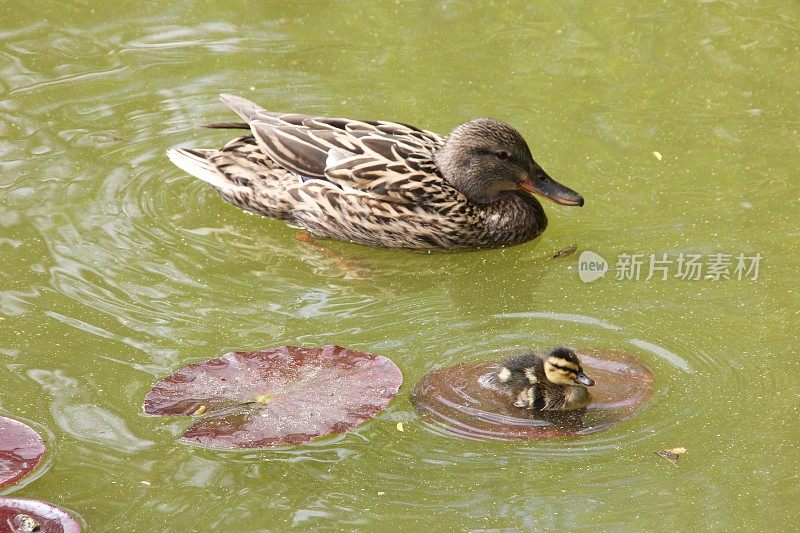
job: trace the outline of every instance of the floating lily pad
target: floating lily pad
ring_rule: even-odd
[[[0,417],[0,487],[13,484],[33,470],[40,462],[45,452],[45,446],[43,440],[37,432],[24,423],[4,417]]]
[[[65,511],[49,503],[35,500],[4,498],[0,497],[0,531],[8,531],[12,533],[79,533],[81,529],[79,522]]]
[[[253,352],[232,352],[218,358],[187,366],[157,383],[145,398],[144,409],[147,414],[174,416],[198,415],[198,420],[185,431],[180,439],[207,446],[229,448],[255,448],[286,444],[299,444],[320,436],[344,432],[373,417],[385,407],[397,392],[402,382],[402,373],[396,365],[387,358],[330,345],[320,348],[304,348],[285,346]]]
[[[502,440],[547,438],[583,435],[607,429],[632,416],[640,405],[649,399],[652,393],[653,374],[632,354],[614,350],[578,349],[583,369],[597,384],[589,389],[593,400],[585,411],[559,412],[537,412],[515,407],[509,395],[496,387],[493,375],[498,371],[500,362],[465,363],[427,373],[412,391],[412,400],[422,422],[439,432],[466,438]]]

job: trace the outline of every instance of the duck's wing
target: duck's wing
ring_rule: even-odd
[[[438,175],[432,153],[443,143],[440,135],[408,125],[386,121],[365,121],[341,118],[314,117],[309,115],[275,113],[266,111],[246,99],[224,95],[222,100],[246,121],[259,146],[270,159],[304,179],[324,180],[345,190],[364,193],[378,199],[416,203],[426,201],[451,200],[457,193]]]
[[[435,144],[442,142],[442,137],[436,133],[403,123],[388,121],[354,120],[356,119],[321,117],[303,114],[271,112],[266,110],[249,100],[234,95],[222,94],[220,99],[247,122],[239,124],[243,128],[247,128],[250,123],[256,121],[279,126],[302,126],[314,129],[331,129],[345,132],[363,130],[398,136],[409,136],[423,142]]]

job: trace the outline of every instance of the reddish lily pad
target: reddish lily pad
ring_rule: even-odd
[[[62,509],[46,502],[36,500],[0,498],[0,531],[8,531],[12,533],[80,533],[81,527],[78,521]]]
[[[514,406],[510,397],[495,386],[493,376],[499,369],[499,363],[482,362],[461,364],[427,373],[412,391],[412,400],[422,422],[440,432],[465,438],[499,440],[534,439],[583,435],[607,429],[633,416],[639,406],[648,400],[652,393],[653,374],[633,354],[615,350],[579,349],[580,359],[586,374],[595,380],[596,385],[589,389],[593,400],[585,411],[561,412],[533,412]]]
[[[13,484],[33,470],[40,462],[45,452],[45,446],[43,440],[37,432],[24,423],[4,417],[0,417],[0,487]]]
[[[387,358],[331,345],[320,348],[304,348],[285,346],[252,352],[232,352],[218,358],[186,366],[156,384],[144,400],[144,411],[149,414],[175,416],[197,415],[199,419],[184,432],[180,439],[207,446],[226,448],[256,448],[287,444],[300,444],[320,436],[344,432],[373,417],[385,407],[398,391],[402,381],[402,373],[394,363]]]

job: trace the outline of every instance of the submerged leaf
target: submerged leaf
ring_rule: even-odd
[[[38,465],[45,452],[44,442],[37,432],[24,423],[0,416],[0,488],[14,483],[26,475]]]
[[[16,533],[31,533],[35,532],[46,533],[80,533],[81,529],[79,522],[65,511],[49,503],[36,500],[4,498],[0,497],[0,531],[10,531]]]
[[[344,432],[373,417],[388,404],[397,392],[402,382],[402,373],[392,361],[384,357],[332,346],[320,348],[303,348],[284,346],[253,352],[232,352],[218,358],[186,366],[156,384],[145,399],[144,409],[147,414],[180,416],[203,415],[183,433],[182,439],[207,446],[230,448],[253,448],[302,443],[319,436]]]
[[[511,397],[497,387],[494,376],[499,369],[499,364],[486,362],[463,364],[430,372],[417,383],[412,393],[412,400],[422,422],[436,431],[465,438],[500,440],[545,438],[583,435],[607,429],[632,416],[641,404],[648,400],[652,392],[653,374],[631,353],[613,350],[579,349],[583,369],[597,384],[589,389],[593,401],[585,410],[564,412],[552,411],[532,411],[514,406]]]

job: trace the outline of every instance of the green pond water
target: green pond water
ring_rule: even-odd
[[[73,511],[91,531],[432,530],[532,529],[636,531],[793,529],[800,518],[798,385],[798,169],[800,165],[800,3],[779,1],[443,2],[32,2],[4,6],[0,24],[0,414],[26,420],[46,435],[49,451],[43,468],[3,494],[46,500]],[[163,151],[178,146],[220,146],[232,132],[196,129],[195,124],[235,118],[216,98],[221,91],[246,96],[273,110],[400,120],[443,133],[475,116],[505,119],[524,133],[536,159],[553,177],[585,195],[583,209],[544,204],[551,223],[541,239],[514,248],[463,253],[424,253],[375,249],[332,241],[325,249],[301,243],[284,223],[246,215],[170,164]],[[185,364],[240,350],[287,344],[310,346],[332,343],[389,356],[404,370],[405,384],[385,411],[349,433],[275,450],[226,452],[178,443],[185,420],[144,416],[141,403],[154,382]],[[428,371],[464,362],[497,359],[522,347],[549,348],[558,344],[626,350],[638,356],[655,374],[654,395],[634,417],[608,430],[580,437],[545,441],[487,442],[450,437],[420,424],[410,400],[411,387]],[[717,253],[732,255],[731,279],[681,279],[676,259],[696,253],[705,269]],[[609,261],[609,273],[590,284],[578,278],[578,256],[591,250]],[[616,265],[624,254],[645,254],[640,278],[618,279]],[[649,254],[667,255],[668,276],[648,278]],[[737,255],[760,258],[758,272],[736,278]],[[677,446],[689,449],[675,467],[653,452]],[[550,256],[573,244],[579,252],[556,260]]]

